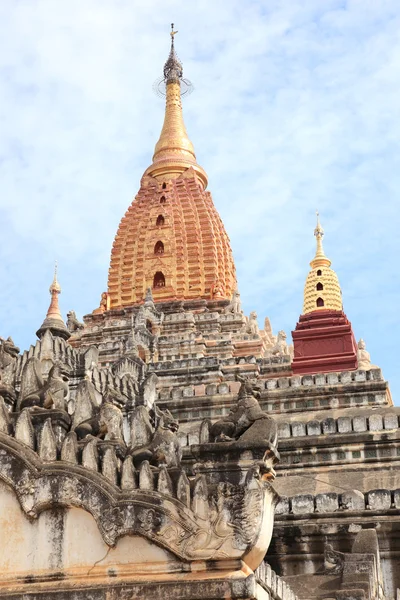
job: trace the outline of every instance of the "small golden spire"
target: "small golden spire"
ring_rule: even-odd
[[[322,266],[330,266],[331,262],[326,256],[324,252],[322,241],[324,235],[324,231],[320,223],[319,217],[319,213],[320,212],[316,211],[317,220],[317,224],[314,230],[314,234],[316,238],[317,245],[316,252],[314,259],[310,263],[311,268],[316,268]]]
[[[155,147],[152,164],[146,171],[144,175],[151,176],[161,180],[177,178],[190,167],[194,169],[206,189],[208,181],[206,173],[197,163],[193,145],[188,136],[183,118],[181,98],[181,84],[189,83],[183,77],[183,70],[182,65],[175,51],[174,38],[178,32],[174,30],[174,24],[171,24],[171,44],[170,53],[163,69],[163,81],[165,86],[166,104],[164,121],[160,137]]]
[[[330,268],[331,262],[325,255],[322,242],[324,232],[319,219],[319,214],[317,210],[317,223],[314,232],[317,245],[315,257],[310,263],[311,269],[307,277],[304,290],[303,315],[318,310],[329,310],[342,311],[342,298],[340,284],[336,272]]]
[[[65,339],[69,339],[70,335],[61,314],[59,306],[58,297],[61,292],[61,287],[58,282],[57,277],[57,260],[55,263],[54,275],[53,280],[49,288],[49,292],[51,296],[51,301],[44,321],[37,334],[40,339],[46,330],[50,330],[55,335],[59,335]]]

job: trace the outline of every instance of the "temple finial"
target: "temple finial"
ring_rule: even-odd
[[[61,293],[61,288],[58,282],[57,277],[58,265],[57,261],[55,261],[54,274],[53,280],[51,285],[50,286],[49,291],[51,295],[54,292],[58,294]]]
[[[61,292],[61,287],[58,282],[57,275],[58,266],[56,260],[55,264],[53,280],[49,288],[49,292],[51,296],[51,301],[44,321],[37,333],[38,337],[41,338],[44,334],[46,330],[50,330],[53,335],[59,336],[65,339],[69,339],[70,334],[62,317],[59,306],[58,296]]]
[[[321,225],[319,217],[319,213],[317,209],[316,213],[317,221],[316,226],[314,230],[314,235],[316,238],[317,245],[316,252],[314,259],[310,263],[311,267],[315,268],[319,266],[330,266],[331,262],[326,256],[324,252],[322,241],[324,235],[324,231]]]
[[[170,34],[171,38],[171,46],[170,53],[166,62],[163,69],[164,79],[165,84],[167,85],[170,83],[178,83],[182,80],[183,74],[183,68],[181,63],[175,51],[174,44],[174,37],[178,32],[174,30],[174,25],[175,24],[171,23],[171,30]]]
[[[193,87],[189,81],[183,77],[183,67],[175,51],[174,38],[178,32],[173,29],[175,24],[171,23],[171,45],[169,55],[163,67],[163,76],[154,85],[154,89],[158,95],[166,96],[166,102],[164,122],[160,136],[155,148],[152,165],[144,173],[161,181],[175,179],[190,168],[194,170],[204,188],[207,188],[207,176],[205,172],[197,163],[193,145],[188,136],[183,119],[181,97],[186,94],[190,93]]]

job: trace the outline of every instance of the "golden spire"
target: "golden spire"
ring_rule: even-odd
[[[145,174],[162,180],[176,178],[189,168],[193,168],[206,188],[208,182],[206,173],[197,163],[193,145],[188,136],[183,118],[181,98],[182,84],[187,87],[191,84],[183,79],[182,65],[175,52],[174,41],[175,36],[178,32],[173,30],[175,25],[171,24],[171,44],[170,53],[164,66],[163,75],[163,82],[165,86],[166,104],[164,122],[160,136],[155,148],[152,165],[146,170]]]
[[[311,270],[307,277],[304,290],[304,294],[303,315],[317,310],[329,310],[342,311],[342,294],[338,278],[336,272],[330,268],[331,262],[325,255],[322,242],[324,231],[320,223],[318,210],[317,212],[317,223],[314,232],[317,244],[316,253],[314,259],[310,262]]]
[[[49,292],[51,296],[51,301],[44,321],[37,334],[40,339],[46,330],[50,330],[54,335],[58,335],[66,339],[70,338],[70,334],[65,324],[60,311],[58,297],[61,292],[61,287],[58,282],[57,277],[57,262],[55,262],[54,276],[51,284],[49,288]]]
[[[310,263],[311,268],[316,268],[320,266],[330,266],[331,262],[326,256],[324,252],[322,241],[324,235],[324,231],[320,223],[319,217],[319,213],[320,212],[316,211],[317,219],[317,224],[314,230],[314,234],[316,238],[317,244],[316,253],[314,259]]]

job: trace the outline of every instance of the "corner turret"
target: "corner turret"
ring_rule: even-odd
[[[49,308],[47,312],[46,317],[38,331],[36,333],[40,340],[48,329],[55,336],[61,337],[66,340],[70,337],[70,333],[67,328],[60,311],[58,300],[58,296],[61,292],[61,288],[57,280],[57,263],[55,266],[54,277],[49,289],[49,292],[51,296],[51,300]]]

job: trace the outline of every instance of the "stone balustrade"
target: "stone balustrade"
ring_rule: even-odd
[[[377,368],[367,371],[363,370],[349,371],[338,373],[334,372],[325,374],[307,375],[302,376],[298,375],[294,375],[289,377],[273,378],[265,380],[265,389],[269,391],[303,387],[307,388],[323,386],[331,386],[355,384],[368,381],[384,381],[381,370],[382,369]]]
[[[293,437],[314,436],[334,434],[341,434],[371,432],[378,432],[386,430],[395,430],[399,428],[399,415],[394,408],[388,410],[391,412],[376,413],[368,415],[346,416],[342,416],[335,419],[331,417],[325,419],[321,421],[313,420],[307,422],[297,421],[293,421],[289,423],[278,423],[279,439],[285,439]]]
[[[269,600],[298,600],[298,598],[286,582],[274,572],[268,563],[262,562],[255,572],[257,581],[269,595]]]
[[[280,516],[291,515],[307,515],[313,513],[332,513],[342,511],[364,511],[381,512],[393,509],[398,510],[400,507],[400,489],[391,490],[385,489],[376,489],[366,492],[365,494],[358,490],[349,490],[339,494],[334,492],[321,493],[316,495],[308,494],[300,494],[290,497],[281,497],[275,509],[275,517],[278,521]]]

